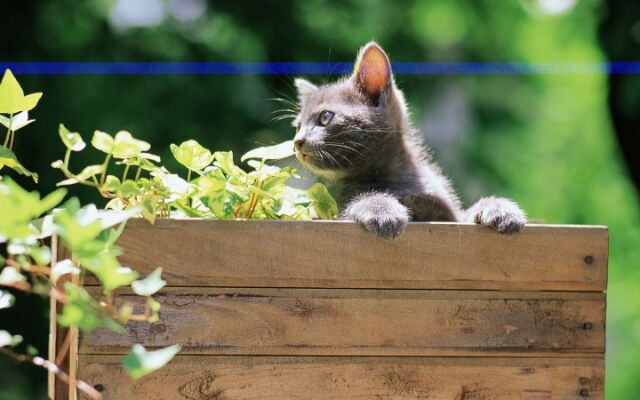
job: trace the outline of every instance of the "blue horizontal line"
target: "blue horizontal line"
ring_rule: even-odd
[[[174,75],[178,74],[211,75],[321,75],[347,74],[352,71],[353,63],[343,62],[4,62],[0,61],[0,72],[8,68],[15,74],[87,75]],[[453,62],[449,63],[431,62],[393,62],[392,67],[395,74],[422,75],[515,75],[540,74],[640,74],[640,62],[542,62],[536,63],[514,62]]]

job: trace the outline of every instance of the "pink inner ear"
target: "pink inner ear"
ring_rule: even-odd
[[[371,46],[365,51],[356,67],[357,71],[357,80],[359,85],[364,91],[369,96],[376,99],[380,95],[381,91],[387,87],[389,83],[390,73],[390,69],[386,55],[376,46]]]

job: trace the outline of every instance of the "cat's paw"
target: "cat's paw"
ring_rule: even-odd
[[[350,202],[342,213],[342,219],[352,220],[357,222],[364,226],[368,231],[386,239],[391,239],[397,237],[404,229],[410,218],[408,209],[404,206],[394,197],[390,195],[381,193],[371,193],[369,194],[361,195]]]
[[[474,207],[474,220],[475,222],[492,228],[501,233],[509,234],[518,232],[526,223],[526,217],[523,211],[513,202],[507,199],[490,197],[490,198],[481,199]]]

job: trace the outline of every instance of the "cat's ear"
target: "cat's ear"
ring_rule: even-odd
[[[360,51],[356,61],[352,78],[355,82],[356,87],[371,100],[372,103],[377,105],[383,92],[390,87],[392,78],[391,73],[391,66],[388,58],[385,52],[376,42],[372,41],[365,45]]]
[[[310,82],[302,78],[297,78],[293,81],[297,89],[298,93],[299,100],[302,101],[310,94],[317,91],[318,87]]]

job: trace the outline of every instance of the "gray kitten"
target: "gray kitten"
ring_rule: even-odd
[[[396,86],[387,55],[377,43],[371,41],[360,50],[352,75],[334,83],[318,86],[299,78],[295,80],[300,104],[299,111],[293,123],[297,131],[294,139],[297,159],[315,174],[332,182],[337,186],[342,219],[357,221],[370,231],[384,238],[393,238],[400,234],[409,221],[450,221],[473,222],[489,226],[502,233],[518,232],[526,222],[525,213],[513,202],[504,198],[484,197],[467,210],[463,210],[459,200],[449,181],[429,158],[415,129],[411,126],[403,94]]]

